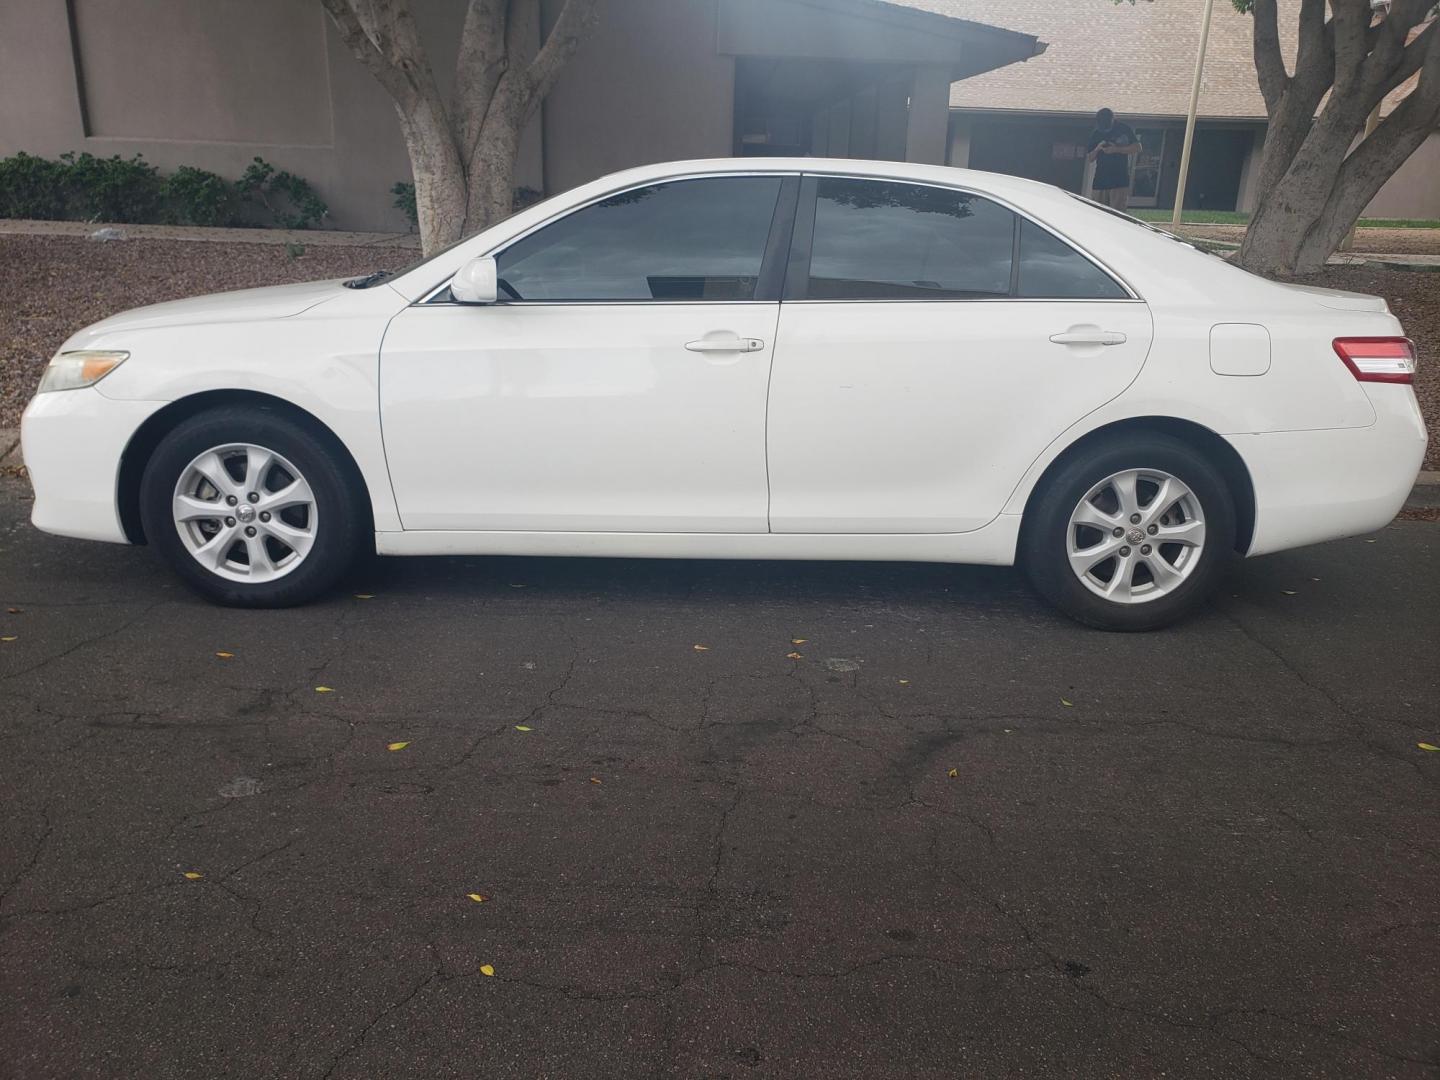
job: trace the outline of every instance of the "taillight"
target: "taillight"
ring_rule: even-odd
[[[1416,354],[1413,342],[1404,337],[1356,337],[1334,339],[1333,349],[1358,380],[1364,382],[1399,383],[1412,384],[1416,366]]]

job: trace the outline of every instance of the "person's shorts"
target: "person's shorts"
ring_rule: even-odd
[[[1130,192],[1129,186],[1104,189],[1095,189],[1094,194],[1095,201],[1116,210],[1125,211],[1128,207]]]

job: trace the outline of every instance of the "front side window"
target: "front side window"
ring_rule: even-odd
[[[674,181],[620,193],[573,213],[514,243],[497,257],[502,296],[512,299],[552,301],[729,301],[753,299],[781,186],[781,178],[740,176]]]
[[[1010,295],[1016,215],[988,199],[965,192],[900,182],[821,177],[818,181],[808,294],[811,299],[880,300],[901,299],[970,299]]]

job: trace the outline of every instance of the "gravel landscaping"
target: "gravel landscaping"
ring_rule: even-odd
[[[70,333],[105,316],[140,305],[224,290],[354,275],[413,262],[415,251],[402,247],[307,245],[301,253],[274,244],[172,241],[141,239],[104,243],[68,237],[0,235],[0,292],[7,300],[0,308],[0,428],[14,427],[39,378],[44,363]],[[1415,387],[1432,433],[1440,430],[1440,274],[1333,266],[1306,283],[1384,295],[1420,348],[1420,374]],[[1440,468],[1440,440],[1432,439],[1426,468]],[[1431,235],[1424,230],[1384,230],[1395,237],[1407,232]]]

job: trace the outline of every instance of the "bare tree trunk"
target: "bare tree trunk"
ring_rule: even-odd
[[[1396,0],[1386,20],[1372,24],[1367,0],[1331,0],[1332,19],[1325,21],[1325,0],[1303,0],[1300,18],[1300,43],[1293,77],[1285,72],[1276,31],[1276,0],[1255,0],[1255,61],[1271,124],[1258,182],[1263,196],[1251,221],[1237,261],[1251,271],[1287,275],[1320,270],[1382,185],[1424,140],[1440,118],[1440,54],[1433,22],[1411,41],[1410,32],[1420,24],[1433,0]],[[1368,113],[1387,95],[1419,71],[1419,82],[1399,107],[1368,137],[1361,138]]]
[[[469,0],[463,25],[452,101],[443,102],[410,9],[410,0],[321,0],[351,51],[390,94],[398,113],[415,180],[417,214],[423,250],[429,253],[502,220],[512,212],[515,164],[524,130],[592,22],[597,0],[567,0],[551,30],[535,50],[532,46],[541,37],[540,0]]]

